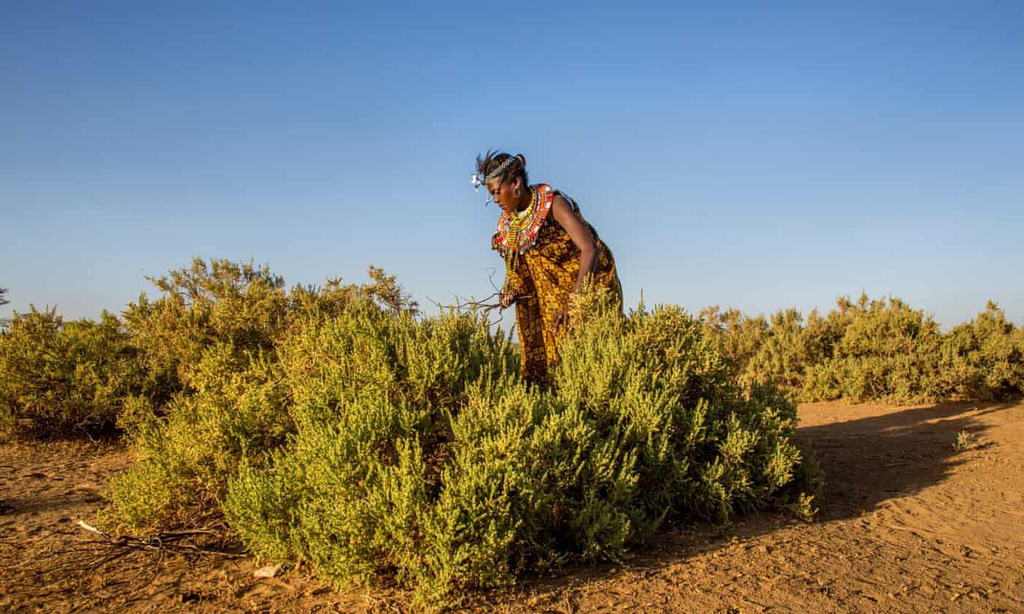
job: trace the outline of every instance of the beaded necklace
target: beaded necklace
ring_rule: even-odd
[[[511,262],[513,258],[512,251],[523,254],[533,246],[551,210],[553,191],[548,184],[539,184],[530,187],[531,193],[531,204],[521,212],[503,212],[499,218],[496,231],[492,238],[492,248],[498,251],[506,262]]]
[[[531,198],[530,203],[526,209],[522,212],[515,212],[510,216],[508,229],[506,233],[506,245],[512,246],[507,253],[506,257],[510,265],[514,267],[518,259],[520,240],[520,234],[524,227],[530,226],[530,216],[536,212],[540,196],[540,191],[531,186]]]

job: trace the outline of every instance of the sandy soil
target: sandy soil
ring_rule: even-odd
[[[699,611],[717,612],[808,611],[1024,611],[1024,403],[1008,404],[949,404],[895,408],[875,405],[814,404],[801,406],[800,440],[813,448],[828,480],[817,521],[808,524],[769,514],[740,519],[730,527],[699,526],[663,532],[627,564],[568,569],[553,577],[528,580],[516,591],[478,597],[471,609],[502,612]],[[0,610],[57,612],[102,610],[161,611],[407,611],[407,600],[400,592],[355,590],[339,594],[297,569],[271,578],[253,577],[257,565],[248,558],[225,559],[141,552],[105,563],[102,556],[112,550],[91,545],[74,520],[93,521],[110,478],[132,462],[130,450],[112,444],[66,443],[0,445]]]

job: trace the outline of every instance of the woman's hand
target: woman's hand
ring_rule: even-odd
[[[565,330],[568,325],[568,306],[556,315],[554,326],[556,335],[561,335]]]
[[[509,291],[502,291],[499,296],[499,302],[500,306],[504,309],[510,307],[515,301],[515,297],[513,293]]]
[[[575,292],[569,295],[563,308],[555,314],[554,326],[556,335],[560,335],[566,333],[573,316],[577,317],[581,316],[580,309],[576,304],[579,294]]]

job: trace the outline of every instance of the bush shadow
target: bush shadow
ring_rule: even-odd
[[[886,501],[912,495],[944,481],[955,467],[964,461],[955,444],[961,430],[976,436],[988,430],[979,417],[1015,406],[1019,403],[948,402],[930,405],[888,409],[877,405],[814,404],[802,406],[802,424],[794,437],[801,448],[813,454],[825,477],[825,484],[817,503],[818,513],[813,523],[830,523],[858,517],[870,512]],[[527,579],[515,592],[522,598],[528,595],[540,596],[542,603],[554,597],[571,602],[581,586],[628,575],[650,576],[699,555],[720,549],[732,543],[753,538],[802,523],[788,515],[777,513],[761,513],[736,518],[734,523],[727,526],[698,523],[665,528],[635,549],[635,556],[624,564],[571,565],[548,576]],[[817,410],[843,416],[864,416],[837,420],[834,416],[814,415]],[[516,598],[494,596],[498,603],[509,603]]]
[[[963,462],[954,444],[961,430],[977,436],[988,429],[978,418],[1011,407],[1015,403],[982,403],[951,402],[924,406],[917,406],[880,414],[876,406],[864,406],[865,417],[798,428],[795,440],[813,453],[825,476],[825,482],[819,505],[818,521],[825,522],[850,518],[871,511],[884,501],[913,494],[943,481],[955,466]],[[858,412],[860,406],[846,406],[846,412]],[[803,411],[812,413],[816,407],[810,406]]]

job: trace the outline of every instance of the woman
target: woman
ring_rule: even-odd
[[[498,298],[503,308],[515,303],[522,359],[522,378],[534,383],[546,383],[549,371],[558,360],[557,344],[565,328],[568,307],[572,297],[588,283],[612,291],[621,305],[622,292],[611,251],[603,243],[592,226],[586,222],[574,200],[546,184],[529,185],[524,156],[490,152],[477,158],[473,183],[477,188],[483,184],[502,211],[491,245],[505,260],[507,278]]]

